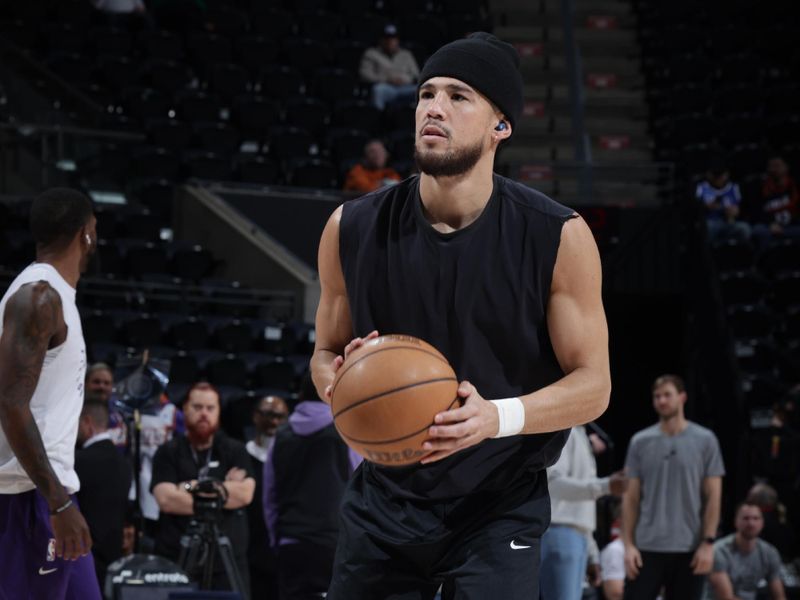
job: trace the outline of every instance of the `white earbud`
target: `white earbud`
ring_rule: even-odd
[[[92,243],[90,236],[87,233],[85,236],[86,243],[90,246]]]

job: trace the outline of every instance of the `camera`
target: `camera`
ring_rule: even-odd
[[[218,522],[222,510],[228,498],[228,493],[222,482],[217,479],[209,477],[198,479],[197,483],[188,490],[192,496],[193,500],[193,511],[195,520],[205,522]]]

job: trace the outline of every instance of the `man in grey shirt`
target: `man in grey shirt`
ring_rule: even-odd
[[[626,599],[644,600],[655,599],[663,585],[666,600],[700,600],[706,574],[710,573],[713,562],[713,543],[719,520],[721,491],[724,468],[718,442],[713,432],[687,420],[684,415],[684,407],[687,397],[682,379],[674,375],[663,375],[655,380],[652,390],[654,408],[659,417],[659,423],[636,433],[630,443],[626,460],[629,486],[623,497],[623,521],[622,536],[625,547]]]
[[[381,111],[391,104],[400,103],[412,103],[416,100],[417,90],[416,81],[419,75],[419,68],[413,54],[408,50],[401,47],[396,27],[390,24],[386,26],[378,45],[367,49],[362,56],[359,69],[359,73],[363,81],[373,84],[372,95],[373,104]]]
[[[786,596],[780,576],[780,555],[774,546],[758,538],[764,524],[763,516],[758,506],[745,501],[738,506],[735,515],[735,526],[736,532],[717,541],[714,546],[714,565],[709,580],[714,600],[756,600],[759,587],[767,586],[772,600],[785,600]]]

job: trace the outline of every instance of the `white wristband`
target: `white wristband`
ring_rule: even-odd
[[[520,433],[524,427],[525,423],[525,409],[523,403],[517,396],[513,398],[499,399],[490,401],[496,406],[498,411],[499,427],[498,431],[494,438],[498,438],[516,435]]]

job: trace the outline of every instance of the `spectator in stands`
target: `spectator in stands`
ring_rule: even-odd
[[[339,507],[346,483],[361,458],[345,445],[334,427],[330,407],[319,399],[309,373],[301,385],[300,401],[284,426],[279,428],[273,445],[268,455],[264,473],[264,514],[272,547],[278,552],[280,600],[298,600],[325,595],[330,582],[337,539]]]
[[[730,174],[726,165],[721,159],[716,158],[711,161],[704,180],[698,183],[696,189],[696,198],[704,205],[709,238],[712,241],[727,238],[746,240],[750,238],[750,226],[739,218],[742,197],[739,186],[730,180]]]
[[[715,600],[756,600],[762,582],[766,581],[772,600],[786,600],[785,592],[780,576],[781,561],[777,550],[770,544],[758,538],[764,523],[761,511],[757,505],[745,501],[737,507],[735,515],[735,526],[736,532],[720,539],[714,545],[714,565],[709,581]]]
[[[796,547],[795,531],[792,525],[787,519],[786,508],[779,500],[779,495],[773,487],[765,483],[757,483],[749,491],[746,498],[747,503],[758,506],[761,512],[763,520],[763,527],[760,533],[761,538],[775,547],[783,558],[788,561],[795,557]]]
[[[277,428],[287,419],[289,411],[285,400],[279,396],[270,395],[262,398],[254,408],[252,419],[256,432],[255,438],[247,442],[246,448],[250,456],[256,484],[254,498],[248,507],[248,520],[250,527],[250,537],[248,555],[249,559],[251,586],[251,598],[277,598],[277,577],[275,555],[269,544],[263,513],[263,472],[267,453],[273,442]]]
[[[262,398],[255,406],[252,417],[253,423],[256,433],[254,439],[247,442],[246,446],[249,453],[262,467],[266,459],[267,452],[274,440],[276,429],[289,417],[289,410],[284,398],[274,395],[269,395]]]
[[[178,559],[181,538],[186,532],[194,512],[192,490],[199,479],[211,478],[218,481],[220,490],[226,498],[219,530],[231,540],[235,561],[245,587],[249,589],[249,574],[247,557],[248,539],[248,524],[246,508],[253,499],[255,481],[250,460],[245,445],[224,435],[219,429],[220,407],[220,395],[214,387],[203,381],[192,386],[183,403],[187,435],[178,435],[158,449],[153,460],[151,490],[160,508],[159,528],[156,540],[156,552],[172,560]],[[214,589],[225,589],[230,586],[221,559],[216,557],[213,581]]]
[[[416,81],[420,71],[413,53],[401,47],[397,29],[395,25],[390,24],[385,27],[383,34],[377,46],[367,49],[361,59],[359,73],[362,79],[366,82],[372,84],[372,102],[380,111],[392,104],[409,104],[415,101],[417,92]]]
[[[800,237],[800,225],[797,221],[800,217],[800,192],[796,183],[789,173],[788,165],[782,157],[774,156],[768,159],[766,173],[762,184],[760,214],[759,222],[753,227],[753,235],[758,244],[763,247],[773,238],[788,237]]]
[[[541,539],[540,597],[544,600],[580,600],[587,562],[596,565],[599,561],[597,545],[593,535],[596,526],[596,499],[607,494],[621,496],[628,484],[624,472],[616,472],[609,477],[597,478],[596,465],[591,443],[583,426],[572,428],[558,461],[547,470],[548,483],[551,501],[551,524]]]
[[[683,412],[687,397],[683,380],[676,375],[662,375],[656,379],[652,387],[653,405],[659,417],[658,423],[635,434],[630,443],[625,461],[630,483],[623,499],[623,519],[622,532],[625,548],[625,567],[626,571],[625,598],[640,600],[654,600],[663,584],[666,589],[666,599],[699,600],[703,590],[705,577],[713,566],[713,544],[719,521],[722,480],[724,469],[718,441],[713,432],[686,419]]]
[[[353,166],[347,174],[345,183],[344,190],[365,193],[371,192],[387,185],[393,185],[401,180],[401,176],[391,167],[386,167],[389,155],[382,141],[378,139],[372,139],[364,146],[364,155],[361,162]]]
[[[624,594],[625,572],[624,556],[625,552],[623,540],[619,535],[619,521],[621,514],[620,502],[616,502],[612,509],[615,527],[612,523],[611,540],[600,553],[600,562],[603,594],[606,600],[622,600]]]
[[[79,421],[78,438],[79,447],[75,455],[75,469],[82,485],[76,497],[90,529],[93,542],[92,551],[97,575],[102,589],[108,565],[122,556],[123,544],[123,530],[132,476],[130,464],[117,450],[111,440],[108,430],[108,407],[105,395],[87,392]]]
[[[102,362],[98,362],[89,366],[86,373],[85,382],[86,393],[101,396],[106,402],[110,401],[112,395],[114,383],[113,371],[108,364]]]

